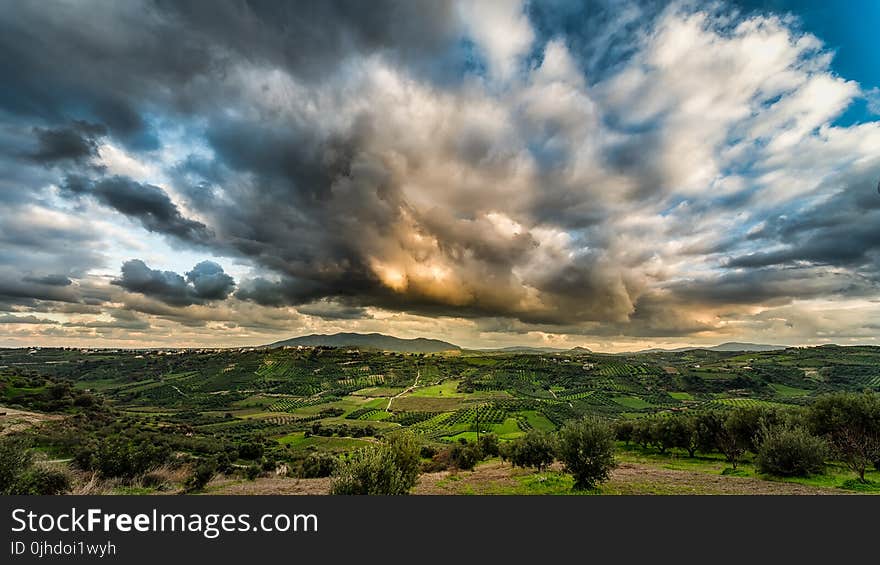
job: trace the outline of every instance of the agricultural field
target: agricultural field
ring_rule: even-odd
[[[633,420],[709,410],[722,411],[743,408],[798,409],[820,394],[837,391],[880,390],[880,348],[824,346],[755,353],[699,351],[613,355],[592,353],[560,354],[495,353],[409,354],[324,347],[153,351],[85,351],[69,349],[0,350],[0,434],[29,433],[41,450],[70,461],[81,438],[97,441],[126,432],[157,438],[175,452],[198,458],[228,453],[231,468],[291,464],[315,453],[344,454],[375,443],[400,430],[411,430],[424,444],[442,447],[493,433],[502,442],[514,440],[533,430],[554,431],[571,418],[593,414],[611,420]]]

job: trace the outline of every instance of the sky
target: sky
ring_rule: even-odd
[[[880,51],[875,47],[880,5],[872,0],[840,2],[761,0],[730,2],[592,1],[360,1],[62,2],[1,2],[0,20],[0,346],[173,347],[258,345],[297,335],[350,331],[439,338],[467,347],[536,345],[616,351],[740,341],[780,344],[878,344],[880,309]]]

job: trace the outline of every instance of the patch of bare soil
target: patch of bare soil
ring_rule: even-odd
[[[62,419],[64,416],[38,413],[0,406],[0,436],[11,434],[15,432],[19,432],[43,422]]]
[[[667,469],[632,463],[623,463],[613,471],[611,479],[602,485],[601,491],[605,494],[642,495],[660,494],[689,495],[805,495],[848,494],[843,490],[808,486],[792,483],[770,481],[754,478]],[[414,494],[438,495],[449,494],[493,494],[503,492],[514,492],[527,493],[517,477],[532,474],[532,471],[515,468],[499,462],[490,462],[479,466],[473,472],[443,472],[423,474],[414,490]],[[557,463],[553,470],[560,470]]]
[[[601,486],[602,494],[647,495],[808,495],[848,494],[840,489],[814,487],[792,483],[769,481],[755,478],[731,476],[690,471],[668,469],[635,463],[623,463],[613,472],[610,480]],[[518,477],[534,474],[532,470],[518,468],[496,461],[490,461],[479,466],[473,471],[446,471],[422,474],[412,493],[418,495],[450,495],[467,494],[528,493]],[[205,493],[239,495],[323,495],[329,492],[330,478],[302,479],[279,477],[268,477],[252,481],[225,479],[216,479],[209,484]],[[559,471],[558,463],[553,469]]]
[[[209,494],[236,495],[325,495],[329,493],[330,483],[330,478],[303,479],[280,477],[263,477],[250,481],[244,480],[216,479],[209,484],[205,492]]]
[[[520,486],[515,477],[528,474],[529,471],[493,461],[478,466],[474,471],[445,471],[422,474],[413,490],[413,494],[424,495],[442,495],[467,493],[478,494],[489,494]]]
[[[720,475],[699,472],[667,469],[632,463],[623,463],[613,472],[612,477],[601,490],[618,494],[705,494],[730,495],[807,495],[846,494],[845,490],[815,487],[785,482],[769,481],[755,478]]]

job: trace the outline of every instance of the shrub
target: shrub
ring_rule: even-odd
[[[318,478],[331,476],[338,462],[338,458],[331,454],[318,452],[309,454],[303,461],[300,467],[298,476],[301,478]]]
[[[56,470],[35,468],[23,473],[18,479],[15,486],[15,494],[24,495],[54,495],[61,494],[69,490],[71,485],[69,476],[64,472]]]
[[[499,441],[498,436],[493,433],[486,434],[479,436],[477,444],[482,454],[482,458],[489,457],[494,457],[499,455]]]
[[[217,466],[215,462],[211,461],[203,461],[197,464],[189,478],[186,481],[185,486],[187,491],[195,491],[202,490],[213,478],[217,471]]]
[[[419,447],[414,437],[409,434],[399,434],[390,439],[383,445],[361,449],[339,463],[334,472],[330,490],[330,494],[343,495],[400,495],[407,494],[417,481],[419,470]]]
[[[260,466],[255,464],[250,464],[245,470],[245,475],[248,480],[255,480],[260,475],[261,471]]]
[[[167,462],[171,455],[171,449],[166,445],[153,443],[150,439],[143,437],[131,438],[123,436],[106,437],[101,441],[80,448],[74,456],[74,461],[81,469],[89,471],[97,471],[103,478],[122,478],[131,479]]]
[[[539,471],[552,464],[555,458],[555,443],[554,438],[551,434],[538,430],[531,430],[525,435],[513,441],[508,456],[514,466],[537,468]]]
[[[256,460],[261,458],[263,454],[263,445],[256,443],[246,443],[240,445],[238,449],[238,455],[241,459],[248,460]]]
[[[0,494],[15,494],[15,490],[17,482],[24,471],[32,467],[33,463],[33,457],[31,452],[27,449],[27,445],[22,441],[14,439],[4,439],[0,441]]]
[[[390,453],[394,465],[402,471],[405,482],[410,484],[410,489],[417,482],[420,471],[420,459],[419,455],[420,449],[419,441],[412,433],[404,432],[393,436],[386,440],[386,446]]]
[[[762,442],[758,450],[756,463],[759,471],[763,473],[785,477],[792,476],[806,476],[823,472],[825,459],[828,453],[827,444],[823,439],[813,436],[806,429],[799,427],[792,428],[778,427],[767,430],[762,435]]]
[[[452,448],[448,448],[437,451],[430,461],[422,464],[421,469],[422,472],[437,472],[446,470],[453,466],[452,457]]]
[[[457,468],[463,470],[472,470],[479,461],[483,459],[483,454],[478,444],[474,443],[465,442],[455,444],[450,450],[450,462]]]
[[[580,420],[568,422],[560,430],[558,436],[558,454],[565,467],[566,472],[572,474],[575,480],[574,488],[578,490],[593,489],[599,483],[608,479],[611,471],[615,466],[614,455],[615,434],[611,427],[601,420],[585,418]]]
[[[20,440],[7,438],[0,440],[0,495],[53,495],[65,492],[70,489],[70,479],[66,473],[59,471],[35,467],[33,456],[26,443]]]

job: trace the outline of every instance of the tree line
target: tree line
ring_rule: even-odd
[[[836,393],[821,396],[804,409],[783,409],[752,407],[674,415],[631,421],[621,421],[614,424],[617,440],[647,448],[651,447],[662,453],[674,448],[682,449],[692,457],[698,452],[705,454],[721,453],[734,469],[747,453],[753,453],[758,472],[783,477],[806,476],[823,472],[827,459],[840,461],[856,474],[860,482],[866,483],[865,473],[872,464],[880,470],[880,396],[874,393]]]

